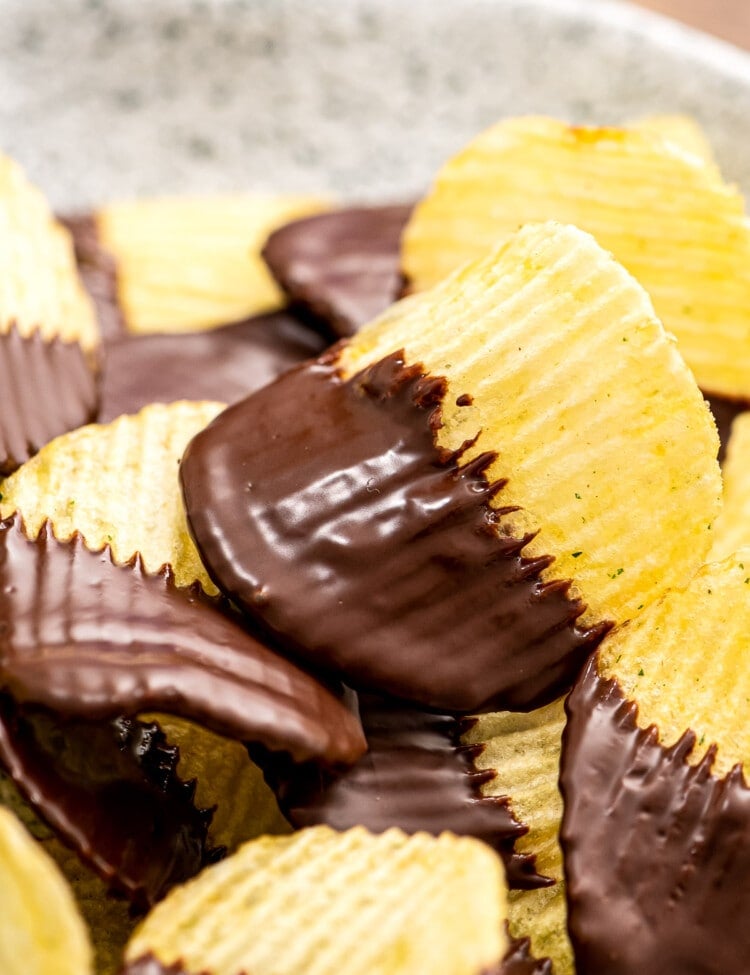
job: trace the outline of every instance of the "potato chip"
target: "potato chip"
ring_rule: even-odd
[[[90,549],[98,549],[110,545],[115,559],[124,563],[139,551],[147,571],[156,571],[166,563],[172,567],[177,586],[184,586],[198,580],[208,593],[216,592],[202,564],[187,529],[177,476],[181,455],[191,437],[210,422],[223,407],[217,403],[184,401],[166,405],[153,404],[135,415],[121,417],[108,425],[89,425],[54,440],[12,476],[0,484],[0,518],[20,511],[29,537],[36,538],[45,519],[50,521],[55,535],[63,541],[79,531]]]
[[[655,115],[643,118],[632,124],[629,128],[661,137],[680,149],[701,159],[705,164],[715,166],[716,161],[712,146],[706,134],[696,121],[688,115]]]
[[[312,975],[346,972],[350,975],[432,974],[474,975],[498,963],[508,947],[503,928],[506,895],[502,866],[496,855],[480,842],[443,833],[438,839],[423,833],[409,837],[395,828],[375,837],[360,827],[341,834],[319,826],[279,838],[264,837],[244,845],[235,855],[203,872],[197,879],[172,892],[143,922],[126,948],[126,960],[133,962],[152,952],[164,965],[180,961],[188,971],[233,975],[243,970],[258,975],[295,975],[302,970]]]
[[[181,332],[213,327],[281,307],[285,302],[259,254],[268,234],[289,221],[324,209],[324,203],[318,198],[299,196],[250,196],[158,198],[110,204],[96,214],[100,240],[117,262],[119,296],[127,326],[134,332]]]
[[[486,472],[487,480],[509,479],[491,504],[503,509],[502,531],[519,537],[536,532],[523,553],[555,556],[543,579],[570,579],[588,607],[587,619],[626,620],[667,587],[684,581],[700,564],[711,542],[710,527],[720,503],[720,474],[716,459],[718,440],[710,413],[674,344],[655,317],[651,303],[639,285],[584,232],[552,223],[525,227],[489,256],[466,266],[428,293],[412,296],[386,312],[343,346],[340,363],[346,377],[400,348],[408,363],[420,363],[430,374],[448,379],[437,444],[452,451],[475,437],[466,459],[489,450],[499,453]],[[514,504],[523,510],[507,513]]]
[[[246,748],[239,742],[218,735],[198,725],[171,715],[150,714],[141,716],[142,720],[155,720],[166,735],[169,742],[179,748],[180,755],[177,771],[183,781],[196,780],[195,804],[200,808],[215,808],[208,832],[210,847],[223,847],[231,853],[242,843],[264,834],[282,834],[290,832],[290,826],[279,810],[275,797],[265,781],[262,772],[249,758]]]
[[[485,747],[475,760],[476,768],[496,771],[495,777],[481,787],[484,796],[509,796],[513,813],[530,828],[528,833],[516,841],[516,852],[536,855],[536,871],[556,881],[553,886],[531,890],[509,890],[508,917],[510,934],[515,938],[529,937],[534,956],[552,958],[556,975],[572,975],[574,970],[571,946],[568,939],[562,855],[558,837],[562,811],[562,801],[558,788],[558,780],[562,733],[566,722],[562,699],[530,713],[503,712],[481,715],[461,740],[466,744],[481,744]]]
[[[3,908],[0,912],[0,970],[6,975],[84,975],[92,972],[92,951],[85,927],[70,889],[55,864],[8,809],[0,807],[0,888],[2,892]]]
[[[23,337],[38,329],[45,341],[58,337],[67,342],[77,340],[86,351],[91,352],[99,345],[99,335],[94,308],[78,277],[70,235],[54,218],[42,193],[29,183],[20,166],[7,157],[0,155],[0,333],[6,333],[14,323]]]
[[[742,547],[750,546],[750,412],[745,412],[738,415],[733,422],[725,460],[723,467],[724,489],[724,504],[715,521],[712,532],[714,537],[711,552],[711,558],[717,560],[726,558]]]
[[[430,287],[467,260],[476,258],[525,222],[552,219],[576,225],[589,232],[624,265],[647,290],[664,325],[677,336],[682,353],[700,385],[709,392],[738,397],[750,394],[750,234],[740,193],[722,181],[714,164],[695,152],[696,137],[674,136],[675,122],[625,129],[572,127],[546,118],[520,118],[502,122],[485,132],[443,167],[430,194],[417,208],[403,238],[403,269],[414,291]]]

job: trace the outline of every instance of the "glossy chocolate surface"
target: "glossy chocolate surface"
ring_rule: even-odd
[[[531,953],[529,939],[512,940],[510,949],[501,963],[496,969],[490,971],[485,975],[554,975],[552,963],[549,959],[537,959]]]
[[[0,335],[0,476],[8,475],[54,438],[88,422],[95,416],[98,400],[97,379],[78,342],[67,343],[57,339],[45,341],[38,332],[23,338],[14,326],[8,332]]]
[[[617,681],[599,677],[595,654],[579,679],[568,701],[569,720],[564,738],[561,781],[565,809],[561,837],[565,855],[570,929],[578,975],[739,975],[747,970],[750,953],[750,793],[739,766],[722,780],[712,775],[713,747],[696,766],[686,760],[696,741],[690,730],[671,748],[660,745],[657,728],[642,730],[636,725],[637,705],[626,699]]]
[[[91,214],[70,215],[57,218],[68,229],[72,237],[79,274],[86,289],[94,302],[101,334],[105,342],[117,337],[125,332],[125,324],[118,297],[116,260],[100,243],[95,216]]]
[[[359,722],[343,704],[318,681],[273,652],[245,631],[218,600],[210,600],[198,588],[176,589],[169,573],[148,574],[137,559],[125,566],[114,564],[108,550],[89,552],[78,535],[65,544],[57,541],[46,525],[35,542],[27,540],[14,518],[0,523],[0,686],[21,705],[40,705],[68,718],[99,720],[151,710],[165,711],[195,720],[220,733],[242,740],[260,741],[269,749],[287,751],[299,761],[315,759],[331,764],[354,762],[366,748]]]
[[[413,206],[393,205],[387,206],[350,208],[318,215],[291,223],[274,232],[266,244],[263,255],[272,273],[292,303],[323,323],[337,336],[347,336],[352,334],[387,308],[400,294],[402,284],[399,254],[400,237]]]
[[[171,886],[194,875],[214,857],[205,845],[211,813],[194,808],[194,784],[185,784],[176,776],[177,750],[168,746],[157,726],[123,718],[110,722],[70,721],[41,708],[21,709],[8,694],[0,694],[0,760],[22,793],[59,836],[116,889],[144,908],[164,895]]]
[[[270,382],[289,368],[320,353],[327,343],[315,332],[290,315],[279,312],[210,330],[180,334],[165,334],[124,336],[107,345],[103,366],[99,422],[109,422],[124,413],[133,413],[151,402],[170,402],[181,399],[210,400],[233,403]]]
[[[484,474],[495,455],[485,452],[462,466],[461,453],[447,454],[434,443],[446,384],[404,364],[396,353],[344,383],[328,358],[298,368],[220,415],[189,444],[180,468],[188,519],[203,560],[219,587],[293,653],[342,676],[350,685],[417,701],[429,709],[452,712],[536,707],[556,697],[571,684],[584,659],[608,628],[604,625],[582,630],[576,623],[585,606],[568,595],[569,583],[540,581],[551,557],[525,558],[522,551],[529,539],[503,535],[503,509],[492,509],[488,502],[502,492],[505,481],[489,484]]]
[[[341,831],[361,824],[376,834],[396,826],[411,834],[422,830],[437,835],[446,830],[484,840],[504,858],[509,885],[520,889],[546,886],[552,882],[536,874],[533,857],[514,852],[515,840],[529,829],[514,818],[507,798],[481,796],[481,786],[495,776],[493,770],[478,770],[473,763],[484,746],[460,744],[461,721],[451,716],[427,713],[398,700],[362,694],[359,700],[359,711],[369,750],[352,768],[335,775],[311,763],[299,767],[282,758],[252,752],[277,796],[281,810],[296,828],[324,824]]]

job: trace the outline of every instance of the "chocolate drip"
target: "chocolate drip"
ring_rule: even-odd
[[[35,542],[27,540],[15,518],[0,523],[0,684],[18,703],[40,705],[67,717],[97,720],[158,709],[198,721],[220,733],[243,740],[257,740],[272,750],[285,750],[301,761],[316,759],[332,764],[354,762],[366,748],[359,722],[336,697],[319,682],[261,644],[242,628],[220,601],[210,599],[197,588],[177,589],[168,571],[148,575],[137,558],[125,566],[114,564],[108,549],[93,554],[77,534],[67,543],[58,542],[46,525]]]
[[[720,440],[719,462],[723,464],[731,432],[732,423],[740,413],[750,410],[750,401],[728,399],[718,395],[710,394],[704,394],[716,422]]]
[[[531,954],[530,941],[526,939],[511,939],[511,945],[504,959],[495,967],[482,975],[553,975],[552,963],[550,959],[537,959]]]
[[[95,415],[98,398],[96,378],[78,342],[66,343],[57,338],[47,342],[38,331],[24,338],[13,325],[8,333],[0,334],[0,475],[10,474],[53,438],[89,422]]]
[[[409,833],[425,831],[437,836],[445,830],[482,839],[503,857],[510,886],[525,889],[548,885],[553,882],[535,873],[533,856],[514,852],[515,840],[529,831],[527,827],[514,818],[507,797],[482,797],[481,786],[495,775],[491,770],[478,771],[473,762],[484,746],[460,744],[461,723],[455,717],[427,713],[394,699],[361,695],[359,710],[369,750],[351,769],[336,775],[311,764],[298,767],[285,758],[252,751],[253,758],[261,765],[286,817],[297,828],[323,824],[342,831],[361,824],[377,834],[395,826]]]
[[[291,367],[320,353],[327,344],[318,334],[288,314],[274,313],[214,329],[183,334],[162,334],[124,337],[107,345],[102,381],[99,422],[107,422],[124,413],[133,413],[151,402],[170,402],[181,399],[214,400],[233,403],[266,384]]]
[[[292,652],[340,675],[355,686],[414,700],[431,709],[453,712],[539,707],[567,690],[587,655],[609,627],[578,628],[584,604],[568,596],[569,582],[540,579],[551,557],[526,558],[521,552],[531,537],[515,538],[504,534],[503,514],[515,509],[489,507],[506,482],[488,483],[485,472],[496,456],[486,452],[461,465],[461,450],[452,455],[435,446],[445,381],[425,376],[418,366],[405,368],[400,354],[394,354],[348,381],[342,381],[328,359],[298,368],[225,412],[190,443],[180,468],[189,523],[204,561],[218,585]]]
[[[293,304],[319,320],[337,336],[349,336],[382,312],[398,297],[402,286],[399,251],[400,237],[413,208],[407,204],[365,208],[351,208],[318,215],[291,223],[274,232],[266,244],[263,255],[272,273]]]
[[[21,709],[8,695],[0,695],[0,759],[24,796],[64,840],[108,882],[142,908],[154,903],[172,886],[187,879],[216,857],[205,847],[211,813],[194,808],[194,783],[183,783],[176,774],[177,750],[168,746],[157,726],[121,718],[109,723],[69,721],[40,708]]]
[[[72,235],[78,270],[84,285],[95,305],[101,335],[105,342],[118,337],[125,332],[125,323],[118,296],[117,271],[116,261],[112,254],[103,247],[100,241],[95,217],[92,213],[59,217],[58,219]]]
[[[212,975],[207,972],[196,973],[186,971],[181,961],[167,966],[151,953],[139,959],[126,963],[118,975]]]
[[[657,727],[641,730],[637,725],[637,705],[626,699],[618,681],[599,677],[596,654],[585,668],[568,700],[569,721],[565,732],[561,773],[564,813],[561,837],[565,855],[570,929],[578,975],[723,975],[746,972],[750,954],[750,928],[746,922],[750,903],[750,794],[739,765],[723,780],[710,774],[716,749],[712,746],[697,766],[686,761],[695,744],[695,733],[687,730],[678,743],[668,749],[659,743]]]

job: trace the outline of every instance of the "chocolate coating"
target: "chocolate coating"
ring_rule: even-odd
[[[214,400],[233,403],[266,384],[291,367],[320,353],[327,344],[318,334],[287,313],[273,313],[214,329],[183,334],[161,334],[124,337],[107,345],[101,387],[101,403],[98,416],[99,422],[109,422],[124,413],[133,413],[151,402],[170,402],[181,399]]]
[[[537,959],[531,953],[529,939],[511,939],[511,945],[505,957],[499,965],[484,975],[553,975],[552,962],[548,959]]]
[[[424,376],[419,366],[407,367],[396,353],[346,382],[339,378],[329,358],[300,367],[220,415],[189,444],[180,469],[188,520],[203,560],[218,586],[291,652],[340,675],[353,686],[411,699],[430,709],[452,712],[538,707],[569,687],[585,658],[609,627],[579,628],[576,623],[585,605],[569,597],[567,581],[543,583],[539,575],[552,561],[551,557],[525,558],[521,552],[529,539],[503,535],[503,510],[489,507],[506,482],[488,483],[484,473],[495,455],[487,452],[461,466],[461,451],[451,455],[435,446],[445,381]]]
[[[698,766],[687,763],[687,756],[695,745],[695,733],[687,730],[678,743],[668,749],[659,743],[656,727],[643,730],[637,727],[637,705],[626,699],[617,681],[599,677],[596,654],[585,668],[568,700],[569,720],[565,734],[561,772],[564,813],[561,838],[565,856],[570,928],[578,975],[714,975],[746,972],[750,953],[750,794],[739,765],[723,780],[710,774],[716,749],[710,748]]]
[[[177,750],[168,746],[157,726],[121,718],[111,722],[69,721],[40,708],[20,709],[10,696],[0,693],[0,759],[27,800],[48,823],[99,874],[138,905],[145,908],[163,896],[172,885],[188,879],[214,858],[206,846],[210,813],[196,809],[193,802],[195,783],[183,784],[176,774]]]
[[[95,416],[98,400],[96,377],[79,343],[58,340],[46,341],[38,331],[23,338],[14,325],[6,334],[0,334],[0,476],[8,475],[54,438],[89,422]]]
[[[118,296],[117,265],[114,256],[101,245],[94,214],[79,214],[81,215],[59,216],[58,220],[65,226],[72,236],[79,275],[95,306],[101,335],[105,342],[118,337],[125,332],[125,323]]]
[[[113,563],[108,549],[93,554],[77,534],[67,543],[57,542],[47,524],[35,542],[27,540],[15,518],[0,523],[0,686],[22,705],[35,704],[70,718],[101,720],[155,709],[190,718],[232,738],[262,742],[269,749],[287,751],[299,761],[315,759],[332,764],[353,762],[365,751],[365,744],[359,722],[335,696],[315,679],[264,646],[241,627],[218,600],[209,599],[199,588],[177,589],[169,573],[147,574],[138,558],[124,566]]]
[[[715,420],[720,438],[720,449],[718,458],[721,464],[724,461],[734,419],[741,413],[750,410],[750,402],[742,400],[734,400],[711,394],[704,394]]]
[[[177,962],[168,966],[166,966],[151,953],[139,959],[125,964],[118,975],[211,975],[211,973],[205,972],[199,973],[189,972],[183,967],[181,962]]]
[[[261,765],[286,817],[297,828],[324,824],[342,832],[360,824],[376,834],[396,826],[411,834],[422,830],[437,835],[446,830],[484,840],[504,858],[509,886],[527,889],[553,883],[535,872],[534,857],[514,852],[515,839],[527,833],[529,828],[514,818],[507,798],[481,796],[481,786],[495,776],[492,770],[477,770],[473,761],[483,749],[483,745],[460,745],[461,722],[452,716],[427,713],[398,700],[363,694],[359,701],[359,711],[369,750],[352,768],[335,775],[313,764],[297,766],[282,757],[252,753],[254,759]]]
[[[413,209],[410,205],[350,208],[318,215],[293,222],[274,232],[268,240],[262,254],[272,273],[293,304],[322,322],[337,336],[347,336],[352,334],[383,311],[398,298],[402,286],[399,251],[401,233]]]

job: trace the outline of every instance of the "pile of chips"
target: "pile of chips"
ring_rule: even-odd
[[[343,209],[315,198],[251,197],[114,203],[95,213],[57,219],[14,162],[0,160],[0,970],[7,975],[498,975],[734,975],[750,956],[750,794],[742,772],[750,754],[750,353],[750,227],[740,193],[724,181],[703,134],[686,118],[654,117],[620,129],[579,128],[541,117],[502,120],[444,165],[427,195],[415,204]]]

